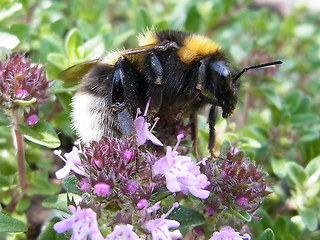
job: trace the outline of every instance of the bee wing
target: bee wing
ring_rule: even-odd
[[[112,53],[101,58],[90,61],[84,62],[70,67],[60,73],[58,77],[64,82],[63,87],[70,87],[78,84],[85,74],[87,74],[92,67],[99,63],[110,65],[114,65],[120,56],[128,56],[137,54],[142,53],[147,53],[151,51],[165,51],[168,47],[172,47],[176,48],[177,46],[173,44],[169,43],[165,43],[161,44],[151,44],[131,49],[121,51]]]
[[[78,84],[85,74],[87,74],[91,68],[100,62],[102,62],[98,59],[97,59],[95,60],[94,60],[77,64],[72,66],[61,72],[58,76],[58,78],[64,82],[63,86],[66,87],[70,87],[75,85]]]

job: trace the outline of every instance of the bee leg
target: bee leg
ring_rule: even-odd
[[[118,60],[115,66],[115,70],[112,82],[112,105],[113,111],[117,113],[117,117],[121,132],[125,135],[127,136],[131,136],[135,134],[134,127],[132,117],[125,102],[126,97],[125,88],[125,83],[126,81],[124,72],[125,64],[125,57],[121,56]]]
[[[208,149],[209,147],[209,151],[213,157],[214,154],[213,149],[214,149],[215,141],[215,127],[217,115],[217,111],[216,106],[212,105],[209,112],[208,123],[209,121],[209,144]]]
[[[162,65],[155,52],[151,51],[148,56],[147,62],[148,61],[146,70],[147,69],[151,69],[147,71],[147,76],[149,84],[148,94],[151,98],[151,102],[149,108],[153,116],[154,115],[160,110],[160,109],[162,102],[162,95],[163,87],[162,89],[163,77],[163,70]]]
[[[203,59],[199,62],[201,62],[198,72],[198,77],[197,81],[196,88],[197,89],[201,91],[203,90],[203,86],[205,82],[206,74],[206,67],[205,60]]]
[[[205,59],[203,59],[199,62],[201,62],[200,66],[199,66],[197,83],[196,85],[196,89],[200,91],[200,95],[202,99],[206,102],[211,104],[216,105],[218,104],[218,100],[217,99],[212,92],[212,91],[208,91],[205,87],[204,89],[205,80],[207,77],[207,65],[208,67],[207,61],[209,60]],[[214,78],[212,79],[213,83],[213,86],[217,85],[216,84],[216,79]],[[215,93],[215,89],[213,89],[213,93],[214,91]]]
[[[118,112],[118,116],[117,114],[119,124],[121,129],[122,133],[127,136],[133,136],[135,132],[134,129],[133,121],[131,115],[126,107],[122,111]]]
[[[197,147],[197,131],[198,133],[197,125],[198,127],[197,120],[197,113],[192,113],[190,117],[191,129],[191,135],[193,142],[193,147],[194,153],[196,157],[198,156]]]
[[[123,104],[124,100],[124,72],[123,68],[125,58],[122,56],[121,56],[115,65],[115,69],[113,78],[112,83],[112,103],[118,105],[118,107],[124,107],[120,104]]]

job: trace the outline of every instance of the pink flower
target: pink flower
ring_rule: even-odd
[[[33,98],[37,99],[34,105],[38,105],[39,103],[43,103],[47,97],[46,92],[49,87],[49,82],[46,77],[45,69],[37,64],[33,65],[30,58],[25,58],[23,54],[16,53],[12,53],[6,60],[2,62],[0,60],[0,90],[1,94],[0,99],[0,106],[2,102],[11,102],[16,99],[23,100],[30,100]]]
[[[35,125],[38,121],[38,118],[36,114],[32,114],[30,115],[26,118],[26,120],[27,124],[31,126]]]
[[[83,192],[88,192],[88,194],[91,190],[91,185],[88,179],[87,178],[83,178],[80,183],[80,187]]]
[[[76,173],[83,176],[85,175],[84,169],[81,162],[79,155],[80,152],[78,148],[74,146],[71,152],[69,153],[65,153],[63,158],[61,155],[61,151],[60,150],[56,150],[55,149],[54,154],[58,156],[65,162],[65,166],[61,169],[59,170],[55,173],[57,178],[60,179],[65,178],[70,172],[72,170]]]
[[[143,145],[147,140],[149,140],[156,145],[160,146],[164,146],[163,145],[159,139],[157,138],[151,133],[157,122],[157,119],[154,124],[150,130],[149,129],[150,124],[147,122],[146,117],[147,111],[150,104],[151,99],[149,99],[147,103],[145,111],[143,116],[138,117],[139,112],[140,114],[140,109],[138,109],[136,119],[134,120],[134,124],[136,129],[137,137],[137,142],[139,146]]]
[[[242,236],[240,236],[240,233],[235,231],[233,228],[229,227],[225,227],[221,229],[220,232],[214,232],[212,236],[209,240],[241,240],[245,239],[250,240],[251,238],[249,234],[245,234]]]
[[[171,228],[176,228],[180,226],[180,224],[178,221],[166,219],[167,216],[172,212],[174,208],[178,207],[179,203],[174,203],[172,208],[165,214],[164,214],[159,218],[146,222],[145,226],[149,232],[151,232],[152,236],[152,240],[170,240],[179,239],[183,236],[182,235],[179,230],[170,231]]]
[[[140,210],[143,209],[148,206],[148,203],[146,199],[140,199],[137,204],[136,207],[136,208]]]
[[[174,149],[168,146],[166,156],[158,160],[153,166],[153,175],[162,174],[166,177],[166,185],[169,191],[174,192],[182,192],[187,195],[189,191],[190,193],[199,198],[204,199],[208,198],[210,192],[204,189],[209,183],[206,176],[200,172],[199,167],[192,161],[190,157],[186,156],[180,156],[176,150],[183,136],[184,135],[177,135],[178,142]]]
[[[135,233],[131,230],[133,230],[133,226],[128,224],[126,225],[117,225],[115,226],[113,231],[107,236],[105,240],[139,240],[139,236]]]
[[[16,98],[20,99],[24,99],[29,96],[29,95],[28,91],[24,89],[19,89],[21,90],[18,90],[16,94]]]
[[[103,183],[97,183],[94,187],[94,194],[98,196],[102,196],[107,197],[110,193],[110,185]]]
[[[104,240],[104,239],[99,230],[96,218],[96,213],[90,208],[86,209],[82,209],[78,206],[77,208],[71,205],[68,207],[72,214],[70,217],[61,221],[57,223],[53,226],[54,230],[58,233],[62,233],[72,228],[72,235],[71,239],[76,240],[86,240],[88,235],[93,240]]]

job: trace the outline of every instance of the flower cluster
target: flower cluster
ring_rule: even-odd
[[[246,211],[252,213],[260,206],[263,196],[267,195],[265,180],[262,176],[263,172],[258,170],[255,164],[245,157],[242,152],[229,151],[222,155],[218,159],[204,158],[197,163],[189,156],[182,155],[177,151],[184,134],[177,135],[177,144],[173,147],[167,145],[165,155],[161,156],[151,151],[152,145],[146,150],[145,144],[149,140],[156,145],[161,146],[162,144],[151,131],[146,116],[149,100],[144,115],[139,117],[140,110],[134,122],[137,134],[136,138],[108,138],[104,137],[98,141],[92,141],[82,149],[74,147],[72,151],[61,156],[61,152],[54,151],[65,163],[64,167],[56,172],[56,176],[60,179],[66,177],[71,171],[77,177],[79,190],[85,195],[79,205],[93,208],[70,208],[73,215],[55,225],[55,230],[60,233],[71,228],[73,232],[72,239],[84,239],[88,236],[92,239],[103,239],[99,231],[96,216],[92,209],[101,214],[99,221],[107,221],[103,224],[111,229],[105,239],[146,239],[160,240],[181,239],[183,234],[177,229],[180,225],[179,221],[167,218],[176,207],[178,212],[185,207],[180,207],[178,203],[174,203],[172,209],[167,212],[166,207],[161,207],[161,200],[166,201],[173,197],[177,199],[187,198],[189,193],[193,196],[193,200],[197,210],[211,216],[227,208]],[[214,232],[209,240],[227,239],[234,240],[251,239],[247,233],[242,236],[231,227],[225,227],[218,232]],[[199,227],[203,235],[210,236],[214,230],[204,230]],[[215,222],[217,227],[222,223]],[[80,228],[78,222],[84,227]]]
[[[32,67],[31,60],[26,58],[22,54],[12,53],[4,62],[0,62],[0,106],[6,111],[11,111],[21,107],[24,111],[24,117],[27,124],[32,125],[36,124],[38,121],[38,105],[44,102],[47,97],[46,92],[49,87],[49,82],[46,78],[45,69],[37,64]]]
[[[225,156],[219,156],[220,160],[208,161],[205,170],[204,170],[209,179],[210,183],[208,190],[213,193],[211,198],[207,202],[207,210],[209,214],[226,208],[231,208],[246,211],[253,214],[262,203],[264,197],[268,195],[267,186],[266,182],[263,176],[263,172],[259,170],[257,166],[247,158],[245,158],[243,152],[233,151],[230,149]]]

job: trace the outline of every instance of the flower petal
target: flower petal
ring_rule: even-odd
[[[150,141],[156,145],[160,146],[164,146],[163,145],[159,139],[154,136],[156,135],[154,135],[150,132],[148,132],[148,136],[147,137]]]
[[[55,174],[57,179],[61,179],[64,178],[70,173],[71,169],[67,163],[64,167],[57,171],[56,172]]]

